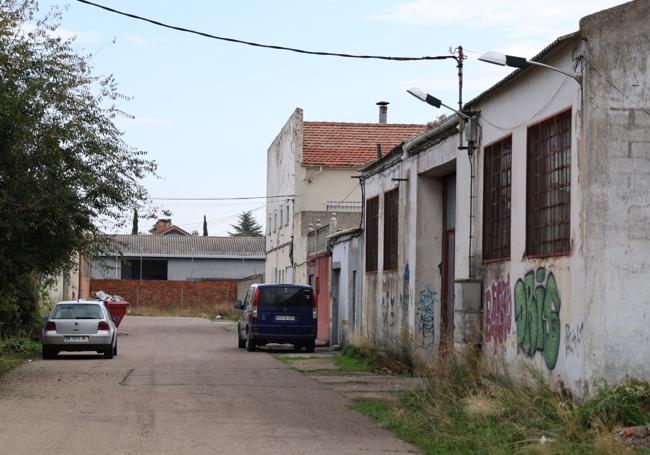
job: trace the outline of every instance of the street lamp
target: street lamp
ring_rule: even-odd
[[[420,100],[424,102],[437,108],[443,106],[452,111],[466,120],[470,120],[470,117],[463,113],[443,103],[437,98],[427,93],[416,87],[407,90],[408,93]]]
[[[531,65],[542,67],[558,72],[574,79],[580,84],[582,83],[582,75],[569,73],[558,68],[535,61],[528,60],[523,57],[513,56],[491,51],[485,53],[478,58],[478,60],[497,65],[523,69]]]

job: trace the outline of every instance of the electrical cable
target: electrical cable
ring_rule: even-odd
[[[650,115],[650,110],[639,105],[638,101],[635,100],[627,95],[623,90],[619,88],[597,69],[594,66],[591,62],[588,62],[589,67],[605,81],[609,85],[614,89],[620,93],[625,99],[631,102],[636,106],[643,112],[648,115]]]
[[[508,131],[522,126],[526,124],[536,117],[548,107],[551,103],[557,96],[568,80],[572,78],[566,77],[555,92],[543,106],[534,114],[524,121],[516,125],[508,127],[505,127],[497,125],[487,119],[481,114],[481,120],[494,127],[503,131]]]
[[[289,195],[258,196],[242,197],[204,197],[198,198],[186,197],[154,197],[148,198],[151,200],[180,201],[221,201],[242,200],[265,199],[288,198],[292,198],[296,196],[294,193]]]
[[[129,13],[118,10],[86,0],[76,0],[79,2],[92,6],[120,15],[134,19],[150,23],[154,25],[178,31],[197,35],[208,38],[234,43],[263,48],[286,51],[304,54],[323,56],[330,56],[346,58],[367,59],[374,59],[398,61],[443,60],[456,57],[447,55],[437,56],[407,57],[395,56],[367,55],[363,55],[331,52],[313,51],[289,47],[259,43],[227,37],[223,37],[204,32],[177,26],[171,25],[155,20]]]

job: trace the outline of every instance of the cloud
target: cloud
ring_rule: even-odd
[[[157,38],[153,38],[141,35],[129,35],[126,39],[128,43],[132,44],[134,46],[144,48],[153,46],[161,43],[161,40]]]
[[[622,3],[620,0],[567,0],[524,1],[514,2],[510,0],[465,0],[454,2],[443,2],[439,0],[412,0],[398,5],[389,10],[368,17],[367,19],[408,24],[418,26],[448,26],[453,25],[481,29],[491,28],[496,29],[512,38],[541,37],[549,41],[557,36],[577,29],[579,18],[592,13]]]

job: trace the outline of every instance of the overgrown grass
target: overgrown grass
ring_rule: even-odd
[[[356,365],[370,371],[408,375],[413,375],[417,367],[420,362],[408,343],[394,344],[391,343],[379,344],[372,343],[365,339],[359,337],[355,337],[350,344],[343,351],[338,360],[343,364]]]
[[[24,360],[34,356],[40,352],[40,343],[29,338],[15,337],[0,340],[0,376],[10,370],[21,364]]]
[[[220,305],[209,308],[203,307],[178,307],[174,306],[166,307],[160,307],[148,305],[138,305],[136,306],[130,306],[127,314],[137,316],[151,316],[174,317],[199,317],[211,319],[222,319],[234,321],[238,320],[240,312],[229,305]]]
[[[602,387],[594,397],[581,403],[574,401],[566,391],[553,391],[544,376],[533,370],[528,371],[527,380],[514,382],[508,378],[496,377],[485,371],[476,359],[470,356],[466,359],[448,359],[434,368],[418,370],[425,380],[426,386],[423,390],[409,393],[396,402],[373,400],[356,402],[353,408],[374,418],[405,440],[415,444],[427,454],[605,454],[611,455],[633,453],[618,444],[610,431],[617,426],[650,424],[650,383],[630,378],[614,388]]]

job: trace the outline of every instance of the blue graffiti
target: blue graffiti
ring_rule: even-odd
[[[434,315],[435,293],[428,285],[419,294],[418,310],[419,314],[419,324],[422,340],[422,348],[433,345],[434,331]]]

